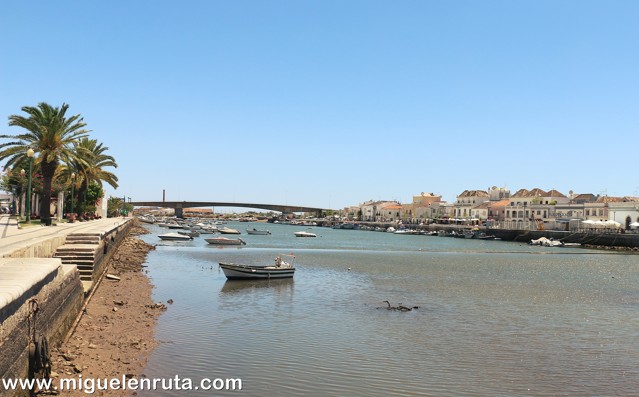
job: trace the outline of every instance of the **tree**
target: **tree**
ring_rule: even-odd
[[[124,202],[123,198],[117,197],[109,197],[107,201],[107,213],[108,217],[117,217],[125,213],[130,213],[133,209],[133,205]]]
[[[75,173],[75,184],[78,200],[77,200],[79,212],[83,212],[87,210],[85,206],[90,207],[94,206],[97,199],[92,199],[87,203],[88,198],[87,193],[91,184],[95,183],[101,188],[104,181],[117,190],[118,185],[118,179],[116,175],[104,169],[106,167],[112,167],[117,168],[117,164],[112,156],[106,154],[108,148],[97,142],[97,140],[84,137],[74,143],[74,155],[63,174],[67,180],[71,180],[71,173]]]
[[[7,159],[7,166],[26,158],[26,153],[29,148],[33,149],[36,154],[35,162],[40,164],[43,180],[43,191],[40,209],[41,222],[50,225],[51,221],[50,209],[52,180],[60,162],[69,162],[74,156],[73,143],[77,140],[86,136],[90,131],[85,129],[86,125],[79,114],[68,117],[66,115],[69,105],[64,103],[61,107],[54,107],[41,101],[36,107],[27,106],[20,108],[28,116],[18,115],[9,115],[9,126],[16,126],[25,129],[26,133],[15,135],[0,135],[0,138],[15,139],[13,141],[0,144],[0,160]]]

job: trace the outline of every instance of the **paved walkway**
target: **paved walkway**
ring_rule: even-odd
[[[17,219],[10,219],[9,215],[4,214],[0,216],[0,258],[17,250],[57,236],[65,236],[71,233],[79,233],[102,232],[106,230],[110,230],[119,225],[126,222],[127,218],[108,218],[83,222],[67,223],[60,223],[56,226],[44,226],[34,225],[18,229]]]

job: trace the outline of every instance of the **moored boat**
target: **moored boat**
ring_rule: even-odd
[[[284,261],[281,256],[275,257],[275,264],[267,266],[258,266],[241,264],[225,263],[220,262],[219,264],[228,280],[272,279],[283,278],[290,278],[294,276],[295,268],[291,262]]]
[[[252,229],[246,229],[247,234],[252,235],[269,235],[271,234],[269,230],[261,230],[254,228]]]
[[[168,233],[160,235],[158,237],[163,240],[172,241],[186,241],[194,239],[191,236],[178,233],[170,232],[172,233]]]
[[[235,239],[231,239],[224,237],[218,237],[214,238],[205,238],[205,241],[210,244],[217,245],[245,245],[246,243],[245,241],[240,238]]]
[[[294,235],[297,237],[316,237],[318,236],[314,233],[313,233],[306,231],[297,231],[299,232],[294,232]]]
[[[230,228],[226,227],[222,227],[224,228],[219,228],[218,231],[223,234],[241,234],[241,232],[235,229]]]

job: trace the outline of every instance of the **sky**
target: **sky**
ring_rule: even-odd
[[[129,197],[134,201],[161,201],[164,190],[168,201],[214,201],[283,204],[339,209],[369,200],[396,200],[405,203],[422,192],[436,193],[451,203],[462,191],[504,186],[511,190],[539,188],[616,196],[639,195],[639,175],[636,171],[639,137],[639,1],[492,1],[353,1],[250,1],[59,1],[53,2],[5,1],[0,16],[0,134],[20,134],[18,127],[8,127],[8,117],[25,106],[69,104],[68,114],[82,114],[92,137],[105,145],[117,162],[118,189],[105,185],[107,196]]]

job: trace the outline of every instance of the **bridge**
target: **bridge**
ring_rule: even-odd
[[[137,201],[127,203],[136,206],[143,206],[169,208],[175,209],[175,216],[182,218],[184,208],[207,207],[234,207],[262,209],[285,213],[306,212],[315,213],[319,218],[323,212],[332,210],[327,209],[312,207],[271,204],[245,203],[229,202],[206,202],[184,201]]]

